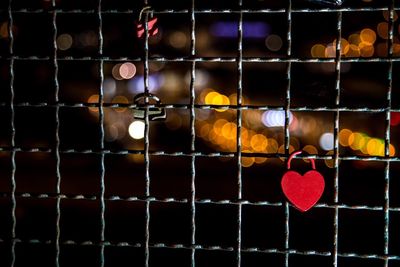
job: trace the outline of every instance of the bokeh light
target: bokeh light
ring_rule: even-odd
[[[127,62],[119,66],[119,76],[123,79],[130,79],[134,77],[136,73],[136,67],[133,63]]]
[[[252,136],[250,142],[252,149],[256,152],[266,152],[267,147],[268,143],[268,141],[266,137],[264,135],[260,134],[255,134],[257,135]]]
[[[112,100],[112,103],[117,104],[128,104],[129,102],[129,101],[125,96],[117,95],[119,96],[115,96]],[[119,112],[123,112],[127,110],[127,108],[123,107],[117,107],[119,108],[115,108],[115,111]]]
[[[70,49],[73,43],[73,39],[71,35],[66,33],[58,36],[56,41],[58,49],[64,51]]]
[[[325,53],[326,47],[324,45],[320,44],[315,44],[311,49],[311,56],[314,58],[321,58],[325,57]]]
[[[349,142],[349,138],[352,133],[352,131],[348,129],[342,129],[339,133],[339,142],[341,146],[348,147],[350,145]]]
[[[280,111],[268,110],[263,113],[261,117],[262,123],[267,127],[281,127],[285,125],[285,111]],[[293,119],[293,115],[289,110],[289,125],[292,123]]]
[[[99,102],[99,95],[97,94],[93,94],[95,95],[92,95],[88,98],[87,103],[94,104],[94,103],[98,104]],[[98,112],[99,108],[97,107],[89,107],[88,109],[93,112]]]
[[[364,135],[358,132],[354,132],[349,136],[349,140],[348,142],[350,146],[353,150],[360,150],[365,144],[365,140]]]
[[[307,145],[305,146],[304,146],[302,150],[306,152],[311,155],[318,155],[318,150],[315,146],[311,145]],[[303,160],[306,162],[310,162],[310,160],[306,159]]]
[[[137,140],[145,138],[144,137],[145,126],[144,122],[140,121],[133,121],[129,126],[128,130],[129,134],[132,138]]]
[[[226,105],[224,106],[230,105],[230,101],[228,97],[224,95],[214,91],[210,91],[205,97],[205,104],[210,105]],[[227,110],[225,109],[216,109],[217,112],[224,112]]]
[[[366,28],[362,30],[360,34],[360,38],[362,42],[367,44],[368,45],[373,45],[375,43],[376,39],[376,34],[372,29]]]
[[[380,37],[384,39],[388,39],[388,23],[386,22],[382,22],[377,25],[377,32]]]
[[[241,163],[243,167],[251,167],[255,162],[255,158],[253,157],[247,157],[242,155],[241,159]],[[251,151],[249,150],[245,150],[242,152],[247,153],[251,153]]]
[[[273,34],[271,34],[266,38],[265,43],[266,47],[271,51],[276,52],[280,50],[282,48],[283,42],[281,37],[277,35]]]
[[[169,44],[173,47],[179,49],[184,48],[187,44],[187,37],[184,32],[178,31],[176,31],[171,34],[170,35],[168,41],[169,39]]]
[[[333,149],[334,147],[334,137],[333,133],[326,133],[322,134],[319,140],[320,147],[324,150],[328,151]]]

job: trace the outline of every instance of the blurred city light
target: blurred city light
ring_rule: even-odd
[[[326,133],[322,134],[319,141],[320,147],[324,150],[329,151],[333,149],[334,147],[334,135],[331,133]]]
[[[66,33],[58,36],[56,41],[57,45],[57,48],[60,50],[67,50],[71,47],[73,43],[73,39],[71,35]]]
[[[263,22],[243,22],[243,38],[265,38],[269,35],[270,31],[270,27],[267,23]],[[212,34],[217,37],[230,38],[237,38],[238,34],[238,22],[219,22],[212,24],[210,29]]]
[[[136,94],[144,92],[145,88],[144,83],[144,77],[139,75],[136,75],[135,77],[128,81],[128,91],[133,94]],[[148,77],[148,88],[150,92],[154,92],[156,91],[163,85],[164,81],[164,77],[160,74],[150,74]]]
[[[268,110],[270,111],[265,111],[262,115],[261,119],[263,124],[268,127],[283,127],[285,124],[285,111],[280,111]],[[292,123],[293,119],[293,115],[289,110],[289,125]]]
[[[130,79],[134,77],[136,73],[136,67],[133,63],[127,62],[119,66],[119,76],[123,78],[124,79]]]
[[[128,131],[130,136],[134,139],[143,139],[144,137],[145,123],[142,121],[133,121],[129,126]]]
[[[268,36],[265,41],[266,46],[269,50],[274,52],[278,51],[282,48],[283,42],[281,37],[277,35],[273,34],[272,34]]]

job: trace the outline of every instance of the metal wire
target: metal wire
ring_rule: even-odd
[[[9,102],[0,102],[0,107],[10,107],[11,147],[0,147],[0,152],[11,152],[11,192],[1,193],[0,197],[11,199],[11,267],[16,263],[16,243],[43,244],[55,244],[55,266],[60,266],[60,245],[93,246],[100,246],[100,266],[104,267],[106,262],[105,247],[127,247],[144,248],[146,267],[150,266],[150,248],[186,249],[191,251],[191,266],[196,266],[196,250],[227,251],[236,253],[236,262],[238,267],[242,266],[242,252],[282,254],[285,258],[285,267],[289,266],[290,255],[314,255],[332,258],[333,266],[338,266],[338,258],[383,259],[386,267],[393,261],[400,261],[400,255],[389,255],[389,216],[391,212],[400,212],[400,207],[390,207],[390,162],[400,162],[400,157],[389,157],[391,112],[400,112],[400,109],[392,108],[391,102],[393,86],[393,62],[400,62],[400,58],[393,56],[395,11],[400,9],[396,8],[393,0],[388,7],[376,8],[328,8],[300,9],[292,8],[292,1],[288,0],[288,6],[284,9],[243,9],[242,0],[238,0],[239,9],[199,10],[195,8],[195,0],[191,0],[191,8],[180,10],[150,10],[155,14],[189,14],[191,23],[190,44],[190,56],[171,58],[149,56],[148,24],[144,22],[143,56],[138,58],[121,57],[115,58],[105,56],[103,52],[103,14],[137,14],[137,10],[102,10],[102,0],[98,1],[97,10],[64,10],[56,8],[56,0],[52,0],[52,9],[11,10],[12,0],[9,0],[8,8],[0,12],[8,13],[9,55],[0,56],[0,60],[10,60],[9,77],[10,97]],[[290,211],[288,202],[249,201],[243,198],[242,157],[288,158],[290,145],[289,116],[292,111],[332,112],[334,116],[334,155],[301,156],[298,158],[330,159],[334,161],[334,204],[318,203],[315,209],[334,209],[332,247],[332,251],[298,250],[290,248]],[[143,105],[104,102],[104,64],[108,61],[116,62],[121,61],[143,62],[144,71],[144,93],[149,93],[149,62],[191,62],[190,97],[190,104],[176,104],[152,105],[147,102]],[[388,58],[341,58],[342,21],[343,12],[374,12],[376,11],[389,11]],[[341,64],[352,62],[388,62],[387,101],[385,107],[372,109],[343,107],[340,102]],[[292,17],[293,13],[337,13],[337,28],[336,57],[328,59],[319,59],[297,58],[292,56]],[[356,160],[385,162],[384,206],[352,205],[341,204],[339,197],[339,162]],[[343,112],[385,113],[385,156],[340,156],[339,145],[340,115]],[[338,246],[339,230],[339,216],[341,210],[363,210],[384,212],[384,249],[382,255],[374,254],[341,253]],[[293,62],[312,63],[334,63],[336,76],[335,89],[336,95],[334,107],[318,106],[291,107],[291,71]],[[287,24],[287,47],[286,57],[279,58],[243,57],[243,14],[286,14]],[[287,82],[284,106],[259,106],[243,104],[243,62],[276,62],[287,63],[286,76]],[[285,112],[284,139],[285,153],[242,153],[241,137],[242,125],[242,115],[244,110],[281,110]],[[223,14],[231,13],[238,15],[238,38],[237,57],[196,57],[196,14]],[[218,106],[195,104],[196,62],[233,62],[237,64],[237,105]],[[285,211],[285,230],[284,249],[268,249],[256,247],[242,247],[242,211],[244,206],[282,207]],[[237,110],[236,152],[225,152],[205,153],[196,150],[196,135],[195,131],[196,109],[209,110],[217,108]],[[156,107],[190,110],[190,151],[167,152],[150,150],[149,125],[149,108]],[[98,21],[98,55],[93,57],[59,57],[57,53],[57,14],[96,14]],[[197,157],[228,157],[237,159],[237,199],[199,199],[196,195],[196,161]],[[132,108],[145,107],[145,123],[144,150],[105,150],[104,108]],[[94,61],[99,63],[99,103],[64,103],[59,101],[58,61]],[[151,193],[150,159],[152,155],[190,158],[191,165],[191,198],[154,198]],[[14,99],[14,62],[19,61],[49,61],[53,61],[54,73],[54,99],[52,103],[43,102],[39,103],[16,103]],[[236,244],[231,247],[197,245],[196,234],[196,205],[228,205],[237,207],[237,228]],[[51,55],[47,56],[32,55],[25,57],[14,55],[13,14],[38,14],[51,12],[53,31],[53,50]],[[105,196],[105,159],[106,155],[143,155],[145,164],[145,197],[131,196]],[[16,182],[15,175],[17,168],[15,158],[17,152],[44,153],[54,153],[56,160],[56,194],[48,194],[16,193]],[[168,244],[151,242],[151,233],[150,224],[152,203],[184,203],[190,205],[191,213],[191,233],[190,244]],[[66,195],[61,193],[62,179],[60,169],[60,154],[95,154],[100,156],[100,196],[78,195]],[[70,240],[60,241],[61,200],[76,199],[100,202],[100,241],[87,240],[83,241]],[[81,150],[74,148],[60,149],[60,109],[88,108],[89,107],[99,108],[99,149],[92,148]],[[17,147],[15,143],[15,107],[55,108],[55,147]],[[17,219],[16,215],[17,199],[56,199],[55,240],[19,239],[16,234]],[[113,242],[106,239],[106,201],[135,202],[145,203],[145,239],[143,243]],[[144,21],[148,22],[149,12],[144,11]],[[9,242],[0,238],[0,243]],[[149,5],[148,1],[144,0],[144,5]]]
[[[15,156],[16,158],[16,152],[12,150],[11,155],[11,168],[12,166],[11,175],[11,199],[12,203],[11,214],[12,221],[11,234],[12,241],[11,250],[11,262],[10,267],[14,267],[16,258],[15,251],[16,241],[15,243],[16,235],[16,226],[17,222],[16,215],[16,205],[17,205],[15,196],[16,188],[16,181],[15,177],[16,167]],[[10,106],[11,116],[10,120],[11,132],[11,146],[14,147],[15,145],[15,122],[14,99],[14,59],[10,59]],[[14,43],[13,28],[14,22],[11,8],[12,0],[9,0],[8,9],[8,23],[9,45],[9,52],[12,56],[14,52]]]
[[[60,126],[59,113],[60,107],[57,105],[55,108],[55,146],[54,150],[56,159],[56,192],[58,196],[56,200],[56,235],[55,248],[56,252],[55,259],[55,266],[58,267],[60,266],[59,260],[60,256],[60,238],[61,234],[60,230],[61,210],[61,199],[59,196],[61,193],[61,178],[60,165],[61,161],[60,156],[60,135],[59,137]],[[57,27],[57,11],[54,9],[52,18],[53,30],[53,45],[54,51],[53,55],[54,73],[54,85],[55,89],[54,96],[54,102],[57,103],[59,102],[59,90],[60,88],[58,78],[58,70],[59,72],[57,54],[58,49],[57,44],[57,36],[58,32]],[[55,8],[56,4],[55,0],[52,0],[52,7]]]

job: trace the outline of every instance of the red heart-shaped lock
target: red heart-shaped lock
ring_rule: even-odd
[[[315,170],[315,163],[313,159],[311,159],[313,170],[309,171],[302,176],[297,172],[290,170],[290,163],[293,157],[301,153],[301,151],[296,151],[289,157],[288,164],[288,170],[283,176],[281,182],[281,186],[284,193],[288,200],[298,209],[303,212],[307,211],[315,205],[318,201],[322,195],[324,190],[325,184],[323,176],[319,172]]]

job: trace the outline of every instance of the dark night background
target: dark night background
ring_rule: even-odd
[[[104,150],[111,151],[104,156],[105,210],[105,241],[114,245],[105,247],[105,266],[145,266],[146,185],[144,156],[131,152],[144,150],[143,136],[134,140],[130,131],[141,134],[140,129],[129,127],[134,120],[128,105],[143,88],[143,41],[136,37],[134,21],[143,5],[142,1],[102,0],[103,55],[99,54],[99,18],[97,12],[98,0],[55,0],[57,36],[54,41],[52,2],[47,0],[11,0],[14,42],[12,55],[10,49],[8,1],[0,0],[0,266],[11,266],[12,212],[12,152],[11,71],[14,77],[13,94],[15,132],[16,234],[15,266],[55,266],[57,173],[56,104],[60,104],[59,119],[61,194],[60,215],[60,266],[100,266],[101,216],[100,204],[102,164],[100,151],[102,142],[98,108],[89,105],[97,102],[101,83],[100,69],[103,61],[104,123]],[[150,204],[150,266],[191,266],[191,249],[173,247],[177,244],[191,246],[192,219],[191,200],[191,157],[185,155],[191,152],[190,110],[176,107],[190,104],[191,37],[190,1],[149,0],[159,21],[160,34],[149,40],[150,91],[160,97],[163,103],[176,106],[167,109],[167,121],[150,123],[150,151],[165,151],[168,155],[150,155],[150,196],[157,199]],[[338,266],[384,267],[384,259],[342,256],[347,253],[384,256],[385,192],[385,161],[343,160],[339,162],[339,203],[334,202],[334,169],[331,160],[317,159],[317,168],[325,177],[326,188],[319,203],[330,207],[315,207],[305,214],[289,207],[289,248],[300,252],[315,251],[328,254],[333,252],[335,203],[346,206],[339,209]],[[347,135],[340,139],[339,156],[382,156],[387,102],[389,63],[379,59],[387,59],[387,26],[389,0],[347,0],[341,7],[376,10],[342,13],[342,36],[348,44],[342,59],[361,58],[359,62],[341,62],[340,106],[358,111],[340,111],[339,130],[348,129],[353,135],[352,146]],[[337,38],[337,12],[292,12],[292,58],[301,59],[291,64],[291,82],[290,93],[293,121],[290,141],[291,151],[301,149],[320,156],[332,155],[332,142],[337,73],[329,49]],[[279,108],[285,105],[287,78],[287,12],[287,0],[244,0],[241,9],[236,1],[195,0],[195,10],[279,10],[283,12],[243,13],[243,57],[257,59],[280,58],[274,62],[243,62],[243,96],[245,105]],[[195,157],[196,218],[196,244],[206,248],[218,246],[228,250],[195,249],[196,266],[237,266],[238,205],[222,201],[238,201],[238,164],[236,156],[231,157]],[[285,198],[279,186],[286,165],[280,158],[248,157],[242,159],[242,199],[250,202],[242,207],[242,248],[278,249],[271,253],[242,251],[242,266],[285,266]],[[195,16],[196,56],[206,60],[196,63],[195,104],[224,104],[221,99],[229,99],[229,105],[235,105],[238,82],[238,48],[237,27],[240,13],[197,12]],[[399,159],[400,109],[400,26],[396,14],[394,24],[392,80],[390,142],[392,160],[389,167],[389,255],[397,258],[389,261],[389,267],[400,267],[400,163]],[[284,135],[281,111],[249,110],[242,111],[242,124],[249,136],[243,136],[242,152],[283,153]],[[204,154],[236,152],[235,134],[219,128],[220,135],[212,134],[219,120],[236,127],[238,112],[233,108],[226,111],[195,108],[195,150]],[[289,254],[289,266],[333,266],[333,256]],[[361,38],[364,29],[372,29],[377,39],[370,44],[349,46],[351,35]],[[292,0],[292,10],[332,8],[300,0]],[[128,78],[121,76],[121,65],[133,63],[136,72]],[[250,140],[257,134],[269,142],[262,150]],[[308,171],[309,165],[298,158],[293,165],[300,172]],[[55,42],[57,46],[58,72],[56,76],[53,58]],[[218,92],[220,98],[211,103],[206,99],[210,92]],[[325,48],[321,54],[312,54],[317,43]],[[227,60],[206,62],[209,58],[221,58]],[[396,13],[400,8],[400,1],[395,1]],[[254,205],[265,201],[274,205]],[[11,70],[11,55],[16,57]],[[166,10],[179,10],[183,12],[160,12]],[[56,79],[60,87],[56,94]],[[323,107],[325,111],[310,110]],[[348,52],[355,47],[355,55]]]

